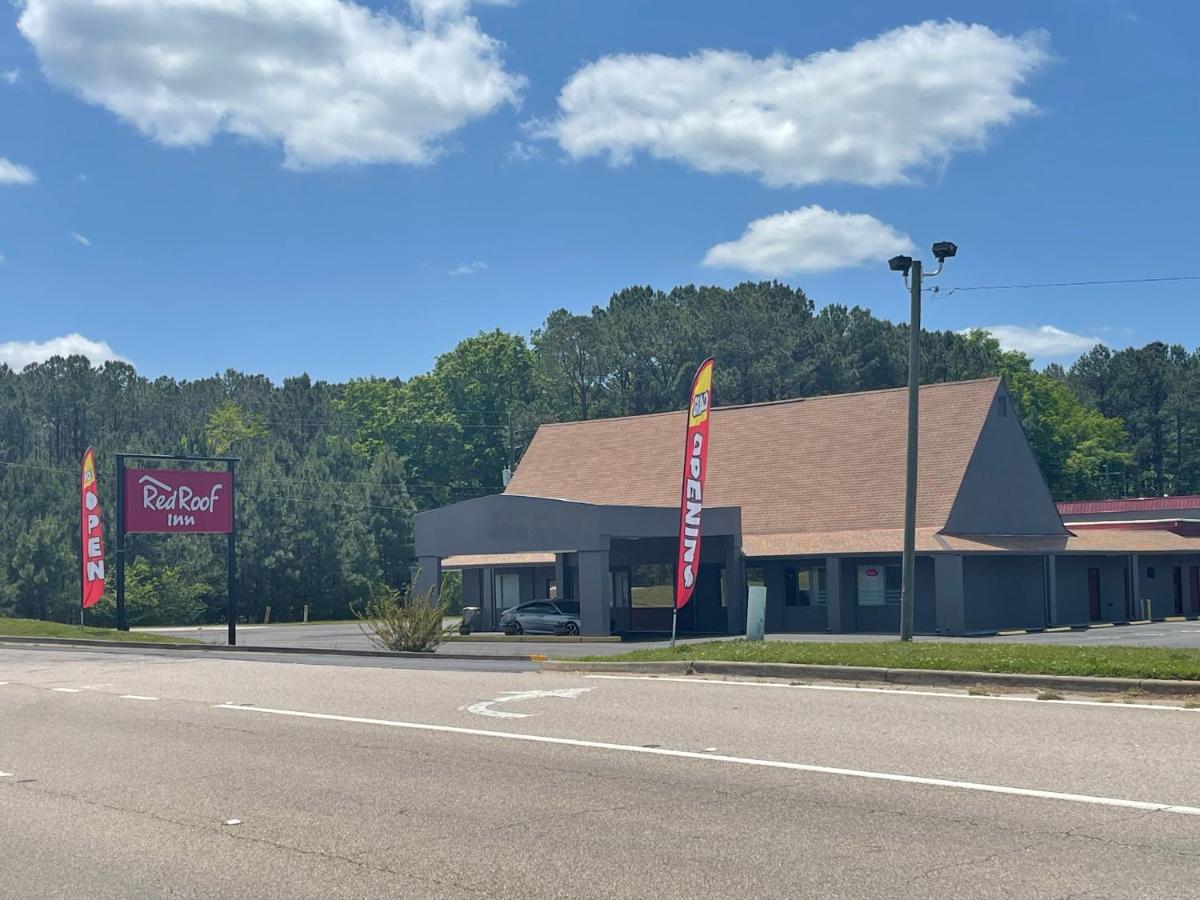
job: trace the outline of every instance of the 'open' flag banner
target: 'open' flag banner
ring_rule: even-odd
[[[82,606],[86,609],[98,603],[104,591],[104,554],[100,508],[93,450],[89,447],[82,459],[81,480]]]
[[[694,377],[689,400],[681,500],[678,559],[675,587],[675,608],[680,609],[689,602],[695,587],[700,563],[701,541],[701,520],[707,464],[710,410],[712,397],[713,357],[702,362]]]

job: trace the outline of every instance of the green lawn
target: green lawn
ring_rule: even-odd
[[[617,656],[595,656],[582,659],[600,662],[698,660],[765,662],[989,672],[1200,680],[1200,650],[1107,646],[1102,647],[1004,643],[894,642],[848,643],[732,640],[680,645],[674,648],[640,650]]]
[[[174,635],[164,635],[142,632],[122,632],[115,629],[92,627],[80,628],[78,624],[68,624],[30,619],[0,617],[0,636],[79,638],[94,640],[128,641],[162,643],[196,643],[192,639],[184,638]]]

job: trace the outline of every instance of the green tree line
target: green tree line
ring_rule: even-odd
[[[900,386],[906,379],[908,330],[859,308],[831,304],[818,310],[803,291],[770,281],[733,287],[626,288],[584,315],[556,309],[530,337],[495,330],[468,338],[437,358],[431,371],[409,378],[361,378],[337,385],[300,376],[275,384],[263,376],[234,372],[193,381],[145,377],[123,362],[93,367],[84,357],[56,358],[18,370],[0,368],[0,613],[71,621],[78,612],[78,463],[87,446],[96,447],[107,535],[113,534],[115,452],[238,455],[238,586],[245,619],[297,620],[307,604],[312,618],[345,617],[380,585],[401,587],[412,577],[414,512],[498,491],[540,423],[680,409],[697,363],[710,354],[717,358],[715,394],[720,405]],[[1004,374],[1014,394],[1027,432],[1053,492],[1060,498],[1200,490],[1200,462],[1193,406],[1200,397],[1200,355],[1159,343],[1114,352],[1100,345],[1070,366],[1040,370],[984,333],[924,332],[922,380],[936,382]],[[127,597],[134,625],[221,621],[225,605],[224,538],[216,536],[131,535],[128,539]],[[113,617],[111,588],[91,619],[103,624]]]

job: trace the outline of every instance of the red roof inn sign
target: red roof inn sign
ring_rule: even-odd
[[[234,513],[236,459],[229,457],[203,457],[121,453],[116,455],[118,492],[117,500],[116,599],[117,629],[128,630],[125,606],[125,575],[126,535],[135,533],[198,534],[227,534],[227,600],[228,644],[236,645],[236,529]],[[167,464],[192,463],[223,466],[223,470],[162,468],[126,468],[128,459],[161,461]]]
[[[127,533],[230,533],[233,529],[233,473],[163,469],[128,469],[125,473],[125,529]]]

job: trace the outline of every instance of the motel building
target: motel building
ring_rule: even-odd
[[[1153,617],[1200,615],[1200,497],[1055,504],[1033,455],[1005,384],[992,378],[922,387],[916,544],[915,628],[918,633],[956,635],[1141,619],[1148,599]],[[745,630],[748,585],[767,588],[766,626],[769,632],[898,632],[899,624],[907,390],[897,389],[713,408],[711,424],[701,563],[696,591],[678,619],[681,634],[739,634]],[[433,587],[446,569],[462,571],[464,605],[481,608],[474,627],[494,631],[503,610],[536,599],[559,598],[579,601],[583,635],[669,633],[678,529],[685,415],[674,413],[541,425],[504,492],[420,513],[415,519],[420,588]]]

